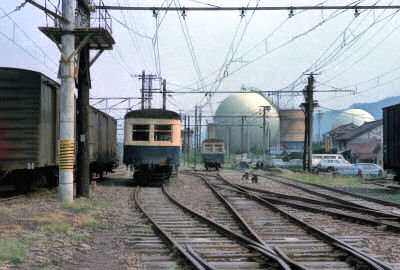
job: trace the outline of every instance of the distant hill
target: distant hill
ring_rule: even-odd
[[[350,109],[360,109],[364,110],[368,112],[377,120],[382,118],[382,108],[396,104],[400,103],[400,95],[395,97],[390,97],[376,102],[368,103],[355,103],[349,107],[345,109],[336,111],[330,111],[324,112],[320,122],[321,126],[321,130],[320,133],[321,135],[331,130],[332,123],[337,115],[345,110]],[[315,139],[318,136],[319,130],[318,120],[315,114],[319,111],[317,107],[314,114],[314,123],[313,125],[314,129],[313,131]],[[335,108],[330,108],[333,109]]]

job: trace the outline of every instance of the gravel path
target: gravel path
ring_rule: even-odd
[[[146,263],[142,261],[141,251],[138,247],[137,237],[142,232],[153,233],[139,211],[135,208],[133,199],[134,187],[128,186],[131,176],[120,172],[108,180],[97,184],[96,191],[90,193],[91,199],[80,198],[75,200],[72,206],[58,203],[57,196],[54,192],[35,198],[25,198],[21,200],[0,204],[0,269],[140,269],[148,269]]]

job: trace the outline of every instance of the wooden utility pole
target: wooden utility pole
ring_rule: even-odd
[[[316,115],[317,115],[318,123],[318,140],[316,141],[320,142],[321,140],[321,121],[323,114],[320,110],[319,111]]]
[[[200,106],[199,119],[199,126],[198,130],[199,128],[198,136],[199,134],[198,139],[198,148],[200,152],[201,150],[200,151],[201,147],[201,144],[202,140],[201,142],[202,128],[202,109]]]
[[[153,77],[150,73],[148,80],[147,99],[148,97],[148,109],[151,109],[151,105],[152,93],[152,83]]]
[[[271,106],[261,106],[263,109],[263,166],[265,166],[266,162],[265,158],[266,154],[266,112],[271,110]]]
[[[142,70],[142,76],[141,74],[142,82],[141,97],[141,107],[142,111],[144,109],[145,97],[145,72],[146,71]]]
[[[313,122],[313,113],[314,109],[317,105],[313,98],[314,81],[314,77],[312,73],[308,76],[308,84],[305,89],[304,94],[305,98],[305,102],[301,104],[301,106],[305,114],[305,130],[304,143],[303,166],[303,170],[307,172],[312,172],[312,144]]]
[[[89,197],[89,183],[91,179],[90,173],[89,154],[89,113],[88,109],[89,105],[90,76],[89,66],[90,58],[90,51],[88,46],[85,46],[80,52],[78,80],[78,101],[77,99],[78,107],[77,123],[78,141],[77,166],[77,175],[76,195],[78,196]]]
[[[244,153],[244,122],[245,118],[243,115],[241,118],[241,153]]]
[[[198,137],[197,139],[198,133],[198,106],[195,106],[195,120],[194,137],[194,165],[196,166],[197,149],[198,147],[197,142],[198,144]]]
[[[77,117],[77,128],[78,138],[77,160],[76,183],[76,196],[89,197],[89,183],[91,179],[90,173],[89,152],[89,114],[88,110],[89,104],[89,91],[91,87],[90,78],[90,49],[88,44],[81,49],[79,56],[79,62],[78,81],[77,86],[78,90],[77,109],[78,112]],[[79,13],[78,13],[81,17],[79,21],[80,25],[78,26],[89,28],[90,26],[90,11],[83,6],[81,1],[77,1]]]
[[[188,133],[187,137],[188,135],[187,152],[187,157],[188,159],[187,162],[189,166],[190,160],[190,152],[191,136],[190,121],[190,115],[188,115]]]
[[[162,84],[163,88],[163,94],[162,92],[163,98],[163,110],[166,110],[166,80],[164,79]]]
[[[227,146],[227,153],[230,158],[230,154],[231,148],[230,150],[231,146],[231,128],[229,125],[228,129],[228,133]]]
[[[185,114],[184,118],[184,122],[183,139],[183,145],[182,149],[183,153],[183,160],[185,166],[186,163],[186,149],[187,145],[186,147],[187,141],[186,137],[187,131],[187,118]]]

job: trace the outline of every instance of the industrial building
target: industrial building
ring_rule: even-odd
[[[305,116],[303,110],[290,109],[286,110],[279,110],[280,124],[280,131],[281,149],[285,151],[289,155],[292,157],[299,158],[303,155],[304,142],[305,120]]]
[[[266,148],[276,148],[279,144],[279,117],[278,108],[269,100],[261,94],[253,92],[241,93],[230,95],[222,101],[216,111],[214,118],[216,138],[221,139],[227,142],[231,152],[248,152],[254,149],[262,150],[263,145],[263,111],[262,106],[268,106],[269,110],[266,114]]]

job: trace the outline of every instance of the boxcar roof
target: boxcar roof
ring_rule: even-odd
[[[213,143],[220,142],[224,142],[224,141],[220,139],[216,139],[212,138],[211,139],[207,139],[202,142],[205,143]]]
[[[172,111],[160,109],[144,109],[142,110],[137,110],[131,111],[126,114],[124,118],[126,119],[129,118],[143,118],[162,119],[176,119],[180,120],[180,115],[177,113]]]
[[[20,80],[20,79],[19,75],[26,74],[33,75],[42,76],[42,79],[53,86],[59,88],[60,84],[56,81],[54,80],[42,73],[37,71],[26,69],[17,68],[9,67],[0,67],[0,79],[15,81],[16,80]]]
[[[400,107],[400,103],[398,104],[396,104],[382,108],[382,110],[386,110],[391,109],[398,107]]]

